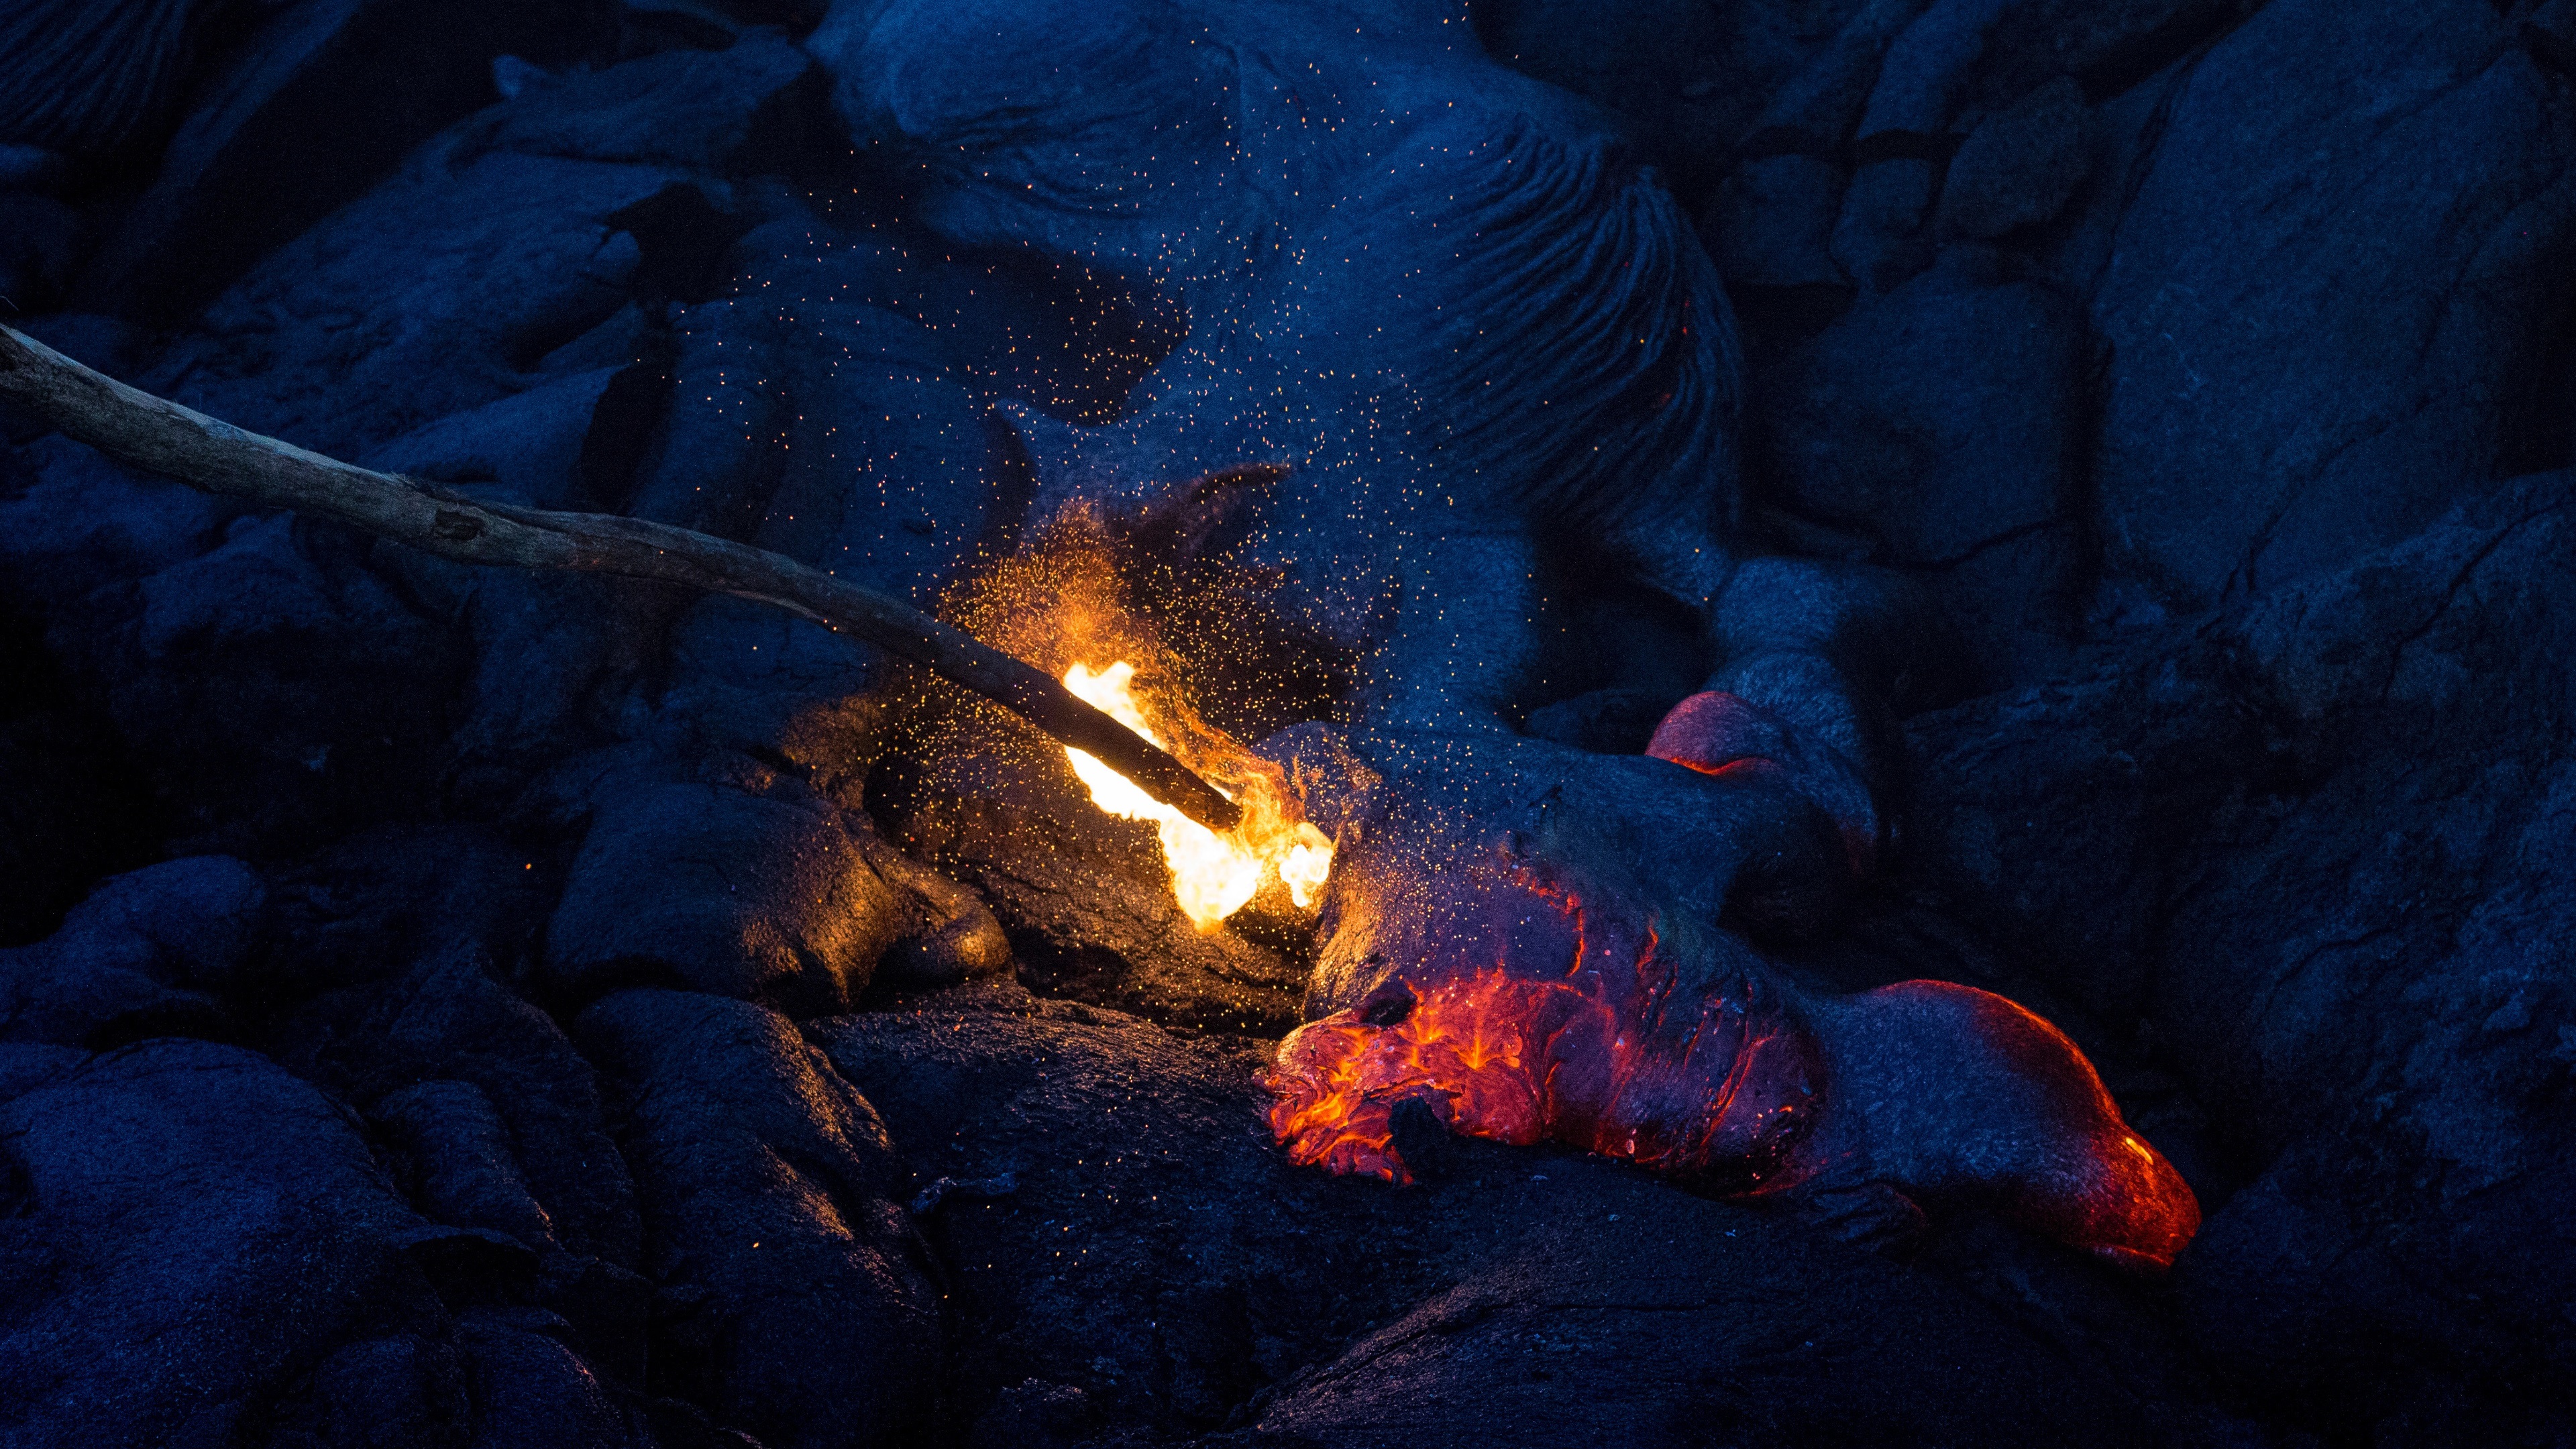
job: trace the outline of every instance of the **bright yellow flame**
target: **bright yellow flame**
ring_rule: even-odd
[[[1332,844],[1310,822],[1290,822],[1268,789],[1249,791],[1240,825],[1222,836],[1157,800],[1088,753],[1067,746],[1067,756],[1097,806],[1121,818],[1154,821],[1182,911],[1200,930],[1210,930],[1253,898],[1267,872],[1277,872],[1297,907],[1311,907],[1330,870]],[[1131,690],[1135,666],[1121,660],[1100,671],[1075,663],[1062,678],[1066,688],[1161,749],[1170,746],[1149,726]]]
[[[1311,823],[1299,822],[1298,830],[1302,836],[1311,836],[1294,843],[1277,864],[1277,871],[1290,892],[1293,903],[1301,908],[1311,907],[1328,875],[1332,857],[1332,846]]]

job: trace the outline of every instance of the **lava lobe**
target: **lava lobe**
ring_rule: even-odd
[[[1810,764],[1768,738],[1751,712],[1701,702],[1669,721],[1653,758],[1564,754],[1540,743],[1484,738],[1402,756],[1355,801],[1319,802],[1340,833],[1319,927],[1322,948],[1305,1024],[1282,1042],[1267,1077],[1270,1128],[1298,1163],[1408,1183],[1406,1119],[1425,1112],[1452,1133],[1523,1145],[1551,1141],[1631,1161],[1716,1194],[1792,1193],[1831,1212],[1888,1213],[1919,1227],[1917,1207],[1970,1202],[2127,1267],[2164,1268],[2199,1227],[2198,1202],[2175,1168],[2128,1126],[2085,1055],[2057,1028],[2001,995],[1919,979],[1843,996],[1802,989],[1719,919],[1746,887],[1776,884],[1781,860],[1806,862],[1794,877],[1866,861],[1869,820],[1815,785]]]
[[[1815,1110],[1817,1066],[1805,1040],[1783,1013],[1781,995],[1758,975],[1737,974],[1708,988],[1691,989],[1671,962],[1659,959],[1656,931],[1635,931],[1623,917],[1594,921],[1577,896],[1523,875],[1522,885],[1549,908],[1523,917],[1521,939],[1491,963],[1387,982],[1359,1006],[1302,1027],[1283,1044],[1268,1085],[1279,1096],[1269,1122],[1296,1162],[1410,1182],[1390,1124],[1398,1103],[1419,1097],[1451,1131],[1522,1145],[1555,1140],[1739,1190],[1758,1189],[1776,1172]]]

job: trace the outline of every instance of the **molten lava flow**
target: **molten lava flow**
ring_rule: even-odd
[[[1267,1121],[1295,1163],[1410,1183],[1398,1109],[1418,1101],[1448,1132],[1526,1146],[1547,1139],[1630,1161],[1730,1194],[1871,1183],[2000,1203],[2015,1220],[2130,1267],[2167,1267],[2200,1224],[2197,1202],[2178,1172],[2127,1126],[2083,1053],[2054,1026],[1999,996],[1943,982],[1903,982],[1847,998],[1793,1004],[1758,968],[1683,967],[1666,958],[1656,931],[1620,909],[1600,911],[1523,873],[1470,908],[1442,911],[1440,939],[1417,941],[1412,963],[1377,984],[1355,1007],[1304,1025],[1286,1038],[1262,1084],[1275,1096]],[[1829,1086],[1845,1094],[1829,1113],[1822,1092]],[[1367,911],[1364,889],[1344,911]]]
[[[1067,746],[1069,760],[1097,806],[1123,818],[1155,822],[1182,912],[1201,930],[1212,929],[1251,900],[1267,874],[1276,873],[1299,908],[1312,906],[1330,869],[1332,845],[1311,823],[1293,819],[1286,799],[1270,775],[1255,769],[1240,772],[1241,791],[1220,790],[1243,806],[1243,820],[1222,836],[1155,799],[1088,753]],[[1135,666],[1122,660],[1098,672],[1079,662],[1068,669],[1062,680],[1067,689],[1163,750],[1173,748],[1149,725],[1132,688]]]
[[[1657,937],[1591,927],[1579,900],[1535,885],[1532,892],[1558,907],[1518,923],[1527,933],[1513,963],[1442,971],[1416,983],[1392,982],[1360,1007],[1305,1025],[1286,1039],[1264,1084],[1279,1097],[1267,1116],[1294,1161],[1406,1183],[1412,1178],[1394,1142],[1393,1110],[1409,1097],[1422,1099],[1452,1132],[1524,1145],[1551,1138],[1662,1170],[1718,1179],[1745,1190],[1769,1186],[1778,1161],[1813,1109],[1807,1058],[1796,1036],[1749,978],[1704,991],[1684,989],[1657,955]]]

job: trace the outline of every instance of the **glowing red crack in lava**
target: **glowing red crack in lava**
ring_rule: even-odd
[[[2177,1172],[2130,1128],[2078,1049],[2049,1023],[2000,996],[1949,983],[1911,980],[1834,1001],[1791,1002],[1754,972],[1693,988],[1660,963],[1651,928],[1640,941],[1593,927],[1580,900],[1523,880],[1558,906],[1555,932],[1530,919],[1509,963],[1456,967],[1389,983],[1357,1007],[1303,1026],[1284,1040],[1263,1084],[1276,1097],[1267,1122],[1294,1162],[1406,1184],[1414,1180],[1396,1140],[1396,1110],[1419,1099],[1450,1132],[1525,1146],[1549,1139],[1636,1163],[1730,1195],[1886,1181],[1907,1194],[1986,1200],[2017,1222],[2123,1265],[2165,1268],[2199,1227],[2199,1206]],[[1561,971],[1519,963],[1563,960]]]
[[[1951,983],[1913,980],[1838,999],[1792,995],[1755,968],[1686,974],[1660,956],[1657,931],[1517,869],[1487,897],[1476,927],[1401,970],[1356,1007],[1305,1025],[1284,1040],[1263,1085],[1277,1097],[1267,1121],[1295,1162],[1407,1184],[1413,1177],[1397,1141],[1397,1110],[1418,1100],[1452,1133],[1524,1145],[1552,1139],[1740,1195],[1800,1186],[1894,1185],[1908,1195],[1986,1200],[2014,1220],[2127,1266],[2166,1267],[2199,1226],[2198,1202],[2174,1168],[2129,1127],[2082,1052],[2049,1022],[2000,996]],[[1657,734],[1655,754],[1704,772],[1783,766],[1754,752],[1765,722],[1721,697],[1695,696]]]
[[[1562,950],[1563,971],[1547,975],[1496,963],[1308,1024],[1287,1038],[1265,1083],[1278,1097],[1268,1120],[1294,1161],[1406,1183],[1413,1179],[1393,1144],[1392,1113],[1407,1098],[1420,1097],[1452,1131],[1522,1145],[1553,1139],[1670,1172],[1719,1178],[1742,1191],[1763,1186],[1812,1103],[1811,1064],[1803,1043],[1749,977],[1715,991],[1686,990],[1659,960],[1651,927],[1641,941],[1591,929],[1578,898],[1525,879],[1528,888],[1557,907],[1555,920],[1533,919],[1524,928],[1557,940],[1518,942],[1516,960],[1533,960]]]

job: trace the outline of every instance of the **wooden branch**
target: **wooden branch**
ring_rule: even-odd
[[[679,584],[762,602],[870,642],[1017,713],[1053,738],[1101,759],[1154,797],[1213,829],[1228,830],[1240,821],[1240,808],[1176,760],[1036,669],[894,598],[838,579],[776,554],[689,530],[620,516],[541,511],[478,501],[453,490],[355,467],[212,419],[94,372],[6,326],[0,326],[0,400],[23,408],[65,434],[131,465],[213,493],[349,525],[422,551],[467,563],[607,573]]]

